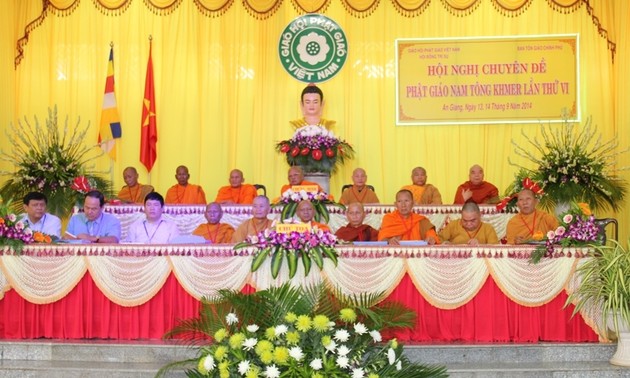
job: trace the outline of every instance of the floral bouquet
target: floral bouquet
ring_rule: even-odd
[[[284,192],[277,203],[273,205],[273,208],[280,206],[283,206],[281,214],[281,219],[283,220],[291,218],[295,215],[298,204],[302,201],[307,200],[312,203],[315,211],[314,219],[319,222],[324,221],[322,222],[328,223],[330,216],[326,205],[334,205],[343,209],[346,207],[341,204],[339,204],[331,200],[331,197],[327,193],[320,191],[316,193],[307,192],[303,190],[296,192],[291,189]]]
[[[602,230],[595,222],[595,218],[592,214],[588,205],[584,203],[572,203],[570,209],[559,217],[559,226],[554,230],[547,232],[545,246],[540,246],[532,253],[531,260],[534,263],[539,262],[542,257],[552,257],[555,251],[555,247],[559,245],[565,247],[585,246],[595,244],[602,245],[604,239]]]
[[[330,232],[314,228],[301,232],[279,233],[273,228],[264,230],[255,235],[249,236],[242,242],[235,245],[235,249],[250,247],[255,247],[257,251],[252,262],[251,272],[257,271],[267,257],[271,256],[271,271],[273,279],[277,277],[283,260],[286,258],[288,265],[290,278],[294,277],[297,270],[298,259],[301,259],[306,276],[310,271],[313,260],[320,270],[323,270],[323,257],[329,257],[337,266],[338,255],[334,247],[337,241],[336,236]]]
[[[445,367],[423,365],[412,363],[403,353],[403,346],[394,339],[384,343],[381,332],[388,328],[411,327],[415,322],[415,314],[407,308],[395,302],[377,302],[385,296],[381,293],[350,298],[338,292],[333,293],[322,284],[316,287],[302,288],[286,284],[250,294],[221,290],[219,299],[213,302],[204,301],[199,318],[182,322],[166,336],[189,336],[195,343],[203,336],[213,340],[211,344],[200,347],[197,358],[172,364],[160,370],[158,376],[165,374],[171,368],[182,365],[189,367],[186,374],[190,377],[233,377],[260,378],[299,377],[319,378],[396,377],[404,378],[427,377],[446,377]]]
[[[48,201],[47,211],[62,218],[69,216],[75,205],[82,200],[87,185],[90,189],[98,189],[107,196],[111,194],[111,183],[97,175],[86,164],[102,155],[102,150],[83,144],[90,125],[81,130],[79,123],[68,133],[68,119],[62,133],[59,131],[56,109],[49,112],[45,127],[41,127],[36,117],[34,127],[26,119],[24,124],[18,122],[18,127],[11,126],[6,135],[13,146],[12,152],[0,155],[0,159],[5,160],[15,167],[15,171],[4,171],[0,174],[12,177],[0,189],[0,194],[6,198],[21,199],[32,190],[46,194]],[[20,203],[16,203],[13,210],[18,210]]]
[[[346,159],[352,159],[354,156],[354,151],[351,145],[344,141],[340,140],[335,137],[333,132],[319,125],[309,125],[298,128],[291,139],[282,141],[276,144],[276,150],[281,153],[286,155],[287,163],[291,166],[301,166],[305,173],[318,172],[334,173],[337,169],[338,163],[343,164]]]

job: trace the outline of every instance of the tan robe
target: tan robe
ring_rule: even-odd
[[[413,195],[414,204],[418,204],[425,205],[429,204],[434,205],[441,205],[443,202],[439,190],[434,186],[430,184],[426,184],[422,186],[417,185],[408,185],[401,188],[411,191]]]
[[[364,204],[380,203],[379,199],[372,189],[365,187],[360,191],[356,190],[354,186],[344,190],[338,202],[345,205],[352,203],[357,202]]]
[[[516,237],[521,236],[528,240],[540,240],[546,237],[547,232],[554,230],[558,227],[558,220],[553,216],[541,210],[536,210],[530,215],[517,214],[510,219],[507,225],[506,234],[507,244],[515,244]]]
[[[477,239],[480,244],[499,244],[499,241],[493,226],[487,223],[481,222],[479,227],[474,231],[467,231],[463,226],[460,219],[450,222],[445,228],[440,231],[439,236],[442,242],[448,242],[452,244],[467,244],[472,239]]]
[[[200,225],[194,230],[192,234],[204,237],[207,240],[214,244],[225,243],[231,243],[233,235],[235,231],[231,225],[223,223],[213,224],[206,223]]]

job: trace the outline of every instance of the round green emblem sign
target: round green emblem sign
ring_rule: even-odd
[[[336,22],[321,14],[307,14],[292,21],[283,31],[279,43],[279,55],[283,66],[287,72],[297,80],[308,83],[319,83],[330,79],[338,73],[346,61],[348,46],[345,34]]]

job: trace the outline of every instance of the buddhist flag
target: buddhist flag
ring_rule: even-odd
[[[142,111],[141,130],[140,160],[145,166],[150,173],[157,156],[156,146],[157,140],[157,127],[155,110],[156,108],[155,104],[154,85],[153,69],[151,51],[151,44],[150,47],[145,84],[145,88]]]
[[[121,138],[122,134],[120,119],[118,112],[115,94],[114,75],[113,46],[111,47],[109,57],[108,70],[105,87],[100,126],[98,138],[98,142],[104,152],[108,153],[111,158],[115,160],[116,151],[115,146],[115,139]]]

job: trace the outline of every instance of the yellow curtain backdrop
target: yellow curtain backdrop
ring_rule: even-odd
[[[3,129],[23,117],[45,119],[47,108],[57,104],[60,116],[91,123],[92,132],[85,144],[96,144],[110,43],[114,43],[116,94],[123,132],[114,164],[105,155],[96,163],[120,188],[123,168],[130,165],[138,167],[143,184],[149,181],[163,194],[174,182],[175,167],[183,163],[190,168],[191,182],[203,185],[209,199],[213,199],[219,187],[226,184],[230,168],[242,168],[248,182],[265,184],[271,197],[277,196],[288,168],[282,157],[274,152],[274,143],[292,135],[288,121],[300,117],[299,94],[304,85],[285,73],[278,59],[278,37],[287,24],[308,9],[322,12],[342,26],[350,44],[347,63],[336,77],[320,85],[325,93],[325,117],[338,121],[334,132],[354,145],[358,155],[331,178],[331,191],[336,197],[356,166],[365,168],[383,203],[391,203],[398,188],[409,183],[412,167],[425,166],[430,182],[439,188],[446,202],[451,202],[457,185],[466,180],[469,166],[478,163],[485,168],[486,179],[503,190],[512,180],[517,169],[506,160],[527,164],[513,153],[512,140],[524,144],[521,131],[533,137],[540,134],[540,126],[528,124],[421,126],[395,126],[395,71],[394,42],[397,38],[519,35],[580,33],[580,82],[582,114],[593,119],[605,139],[617,137],[625,149],[630,139],[630,103],[627,89],[630,84],[629,24],[625,20],[630,12],[630,6],[626,0],[599,2],[574,1],[482,0],[403,1],[333,0],[254,1],[236,2],[228,0],[53,0],[9,0],[0,2],[0,52],[0,82],[4,91],[0,99],[0,124]],[[150,177],[139,161],[140,121],[150,35],[153,39],[153,53],[158,131],[158,157]],[[627,203],[622,212],[613,215],[620,219],[622,239],[628,237],[629,215]],[[617,168],[630,166],[630,155],[625,153],[616,163]],[[11,148],[2,138],[0,148],[5,151]],[[14,169],[3,162],[0,167],[4,172]],[[620,174],[630,182],[628,170]]]

